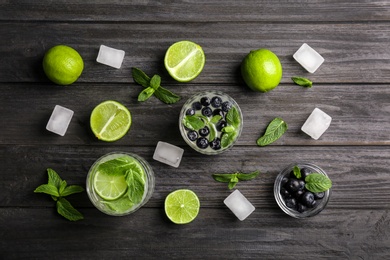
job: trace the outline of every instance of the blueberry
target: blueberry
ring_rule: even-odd
[[[282,187],[280,190],[280,193],[281,195],[284,199],[291,198],[291,193],[290,195],[289,191]]]
[[[220,109],[215,109],[213,112],[213,116],[220,115],[223,119],[224,115],[224,112]]]
[[[295,192],[299,190],[299,181],[297,179],[293,178],[292,178],[286,183],[285,188],[291,192]]]
[[[300,197],[306,192],[303,190],[300,190],[296,191],[293,195],[296,199],[300,199]]]
[[[300,203],[298,203],[297,206],[297,211],[301,213],[302,213],[307,210],[307,207],[304,205]]]
[[[216,128],[219,132],[220,131],[225,127],[227,126],[227,122],[223,120],[221,120],[216,124]]]
[[[301,202],[308,207],[312,207],[313,203],[315,203],[315,201],[314,194],[312,192],[308,192],[308,191],[304,193],[301,198]]]
[[[221,106],[222,100],[220,97],[216,96],[212,98],[211,101],[211,105],[215,108],[217,108]]]
[[[203,137],[199,137],[201,138],[198,138],[196,143],[198,147],[202,149],[206,149],[208,147],[209,143],[207,139]]]
[[[289,180],[289,178],[287,177],[283,177],[283,179],[281,181],[281,185],[282,187],[286,185],[286,184]]]
[[[204,137],[206,137],[208,134],[209,136],[210,130],[206,125],[205,127],[199,130],[199,134]]]
[[[301,177],[302,175],[301,179],[305,180],[306,177],[310,174],[311,174],[311,171],[307,168],[302,168],[301,171]]]
[[[224,101],[226,102],[223,102],[221,106],[222,106],[222,110],[225,112],[227,112],[232,108],[232,104],[228,101]]]
[[[188,138],[192,141],[195,141],[198,137],[198,133],[195,131],[189,131],[187,134]]]
[[[213,150],[217,150],[221,149],[221,142],[220,138],[215,138],[214,140],[210,142],[210,146]]]
[[[199,102],[195,102],[192,104],[192,108],[196,110],[200,110],[202,108],[202,104]]]
[[[295,198],[287,198],[285,201],[287,207],[291,208],[295,208],[297,204],[297,202]]]
[[[317,192],[319,193],[314,193],[314,197],[316,200],[324,198],[325,194],[325,192]]]
[[[191,108],[186,111],[186,115],[187,115],[191,116],[195,114],[195,109]]]
[[[207,97],[203,97],[200,99],[200,103],[204,106],[209,106],[210,104],[210,99]]]
[[[299,186],[299,190],[304,190],[305,186],[306,182],[305,184],[305,181],[301,180],[298,180]]]
[[[204,107],[202,110],[202,115],[209,117],[212,116],[212,112],[213,113],[211,108],[209,107]]]

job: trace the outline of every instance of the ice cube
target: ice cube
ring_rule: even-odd
[[[46,128],[47,130],[62,136],[64,136],[74,113],[72,110],[66,108],[59,105],[56,105],[47,124]]]
[[[293,56],[296,61],[310,73],[314,73],[320,66],[324,61],[324,59],[321,55],[308,45],[308,44],[304,43],[295,53]]]
[[[301,130],[310,136],[314,139],[319,139],[322,134],[327,130],[330,125],[332,118],[327,114],[321,110],[317,108],[315,108],[305,122],[302,127]]]
[[[106,45],[101,45],[99,51],[96,61],[103,64],[119,69],[120,68],[124,58],[125,54],[124,50],[120,50],[105,46]]]
[[[159,141],[156,147],[153,157],[153,159],[177,168],[179,165],[181,161],[184,151],[183,149],[173,145],[165,142]]]
[[[255,209],[255,208],[239,190],[236,190],[230,194],[224,201],[224,204],[235,214],[238,219],[242,221],[248,217]]]

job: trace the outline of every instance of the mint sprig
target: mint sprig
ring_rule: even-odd
[[[151,78],[148,76],[141,70],[137,68],[133,67],[132,69],[132,75],[135,82],[139,84],[145,88],[138,96],[138,101],[142,102],[147,100],[153,95],[163,102],[167,104],[174,104],[180,100],[179,96],[166,89],[161,86],[161,78],[159,75],[155,75]]]
[[[332,187],[332,181],[326,176],[322,174],[318,173],[311,173],[310,175],[306,176],[305,181],[306,182],[305,187],[308,190],[315,193],[322,192],[326,191]]]
[[[59,175],[52,169],[48,168],[47,170],[48,174],[48,184],[43,184],[37,187],[34,191],[34,193],[44,193],[50,195],[56,203],[57,212],[61,215],[67,219],[71,221],[75,221],[83,219],[83,215],[72,206],[69,201],[63,197],[67,196],[84,191],[82,187],[78,185],[70,185],[68,186],[66,181],[61,179]]]
[[[240,119],[239,113],[236,107],[232,107],[228,112],[226,115],[227,126],[225,127],[221,130],[223,133],[221,137],[221,147],[226,148],[224,147],[228,147],[231,143],[233,143],[236,138],[238,134],[238,130],[240,126],[241,122],[241,117]]]
[[[271,121],[267,127],[265,134],[258,139],[257,141],[257,145],[260,146],[265,146],[270,144],[274,142],[280,138],[287,130],[288,128],[287,124],[283,119],[279,118],[276,118]]]
[[[308,79],[307,78],[294,76],[294,77],[291,78],[295,84],[296,84],[303,87],[311,88],[312,86],[312,81],[311,81]]]
[[[253,179],[257,177],[260,173],[260,171],[253,171],[255,172],[247,173],[237,172],[230,174],[231,173],[213,174],[212,176],[214,179],[215,180],[219,182],[228,183],[228,187],[229,189],[233,189],[239,181],[248,181]]]

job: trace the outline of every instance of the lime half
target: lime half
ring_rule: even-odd
[[[202,48],[197,44],[193,42],[189,41],[181,41],[175,43],[169,47],[165,55],[164,63],[167,70],[170,75],[176,80],[180,82],[188,82],[192,80],[198,76],[203,69],[205,62],[205,55]]]
[[[125,179],[125,175],[121,174],[108,174],[101,171],[97,171],[94,178],[93,183],[96,193],[102,198],[109,201],[114,200],[119,198],[126,192],[128,185]]]
[[[123,137],[127,133],[130,128],[132,122],[131,119],[131,115],[128,109],[120,103],[115,101],[110,100],[101,103],[94,108],[91,114],[90,121],[91,130],[99,140],[111,142],[111,141],[115,141]]]
[[[171,192],[166,198],[165,201],[165,212],[167,216],[173,223],[180,224],[185,224],[189,223],[195,219],[199,212],[200,204],[199,200],[197,196],[193,191],[186,189],[182,189]]]

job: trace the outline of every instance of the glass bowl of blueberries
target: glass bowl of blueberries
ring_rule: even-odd
[[[325,171],[316,165],[309,163],[294,163],[289,165],[281,171],[275,179],[274,188],[274,196],[279,207],[287,214],[295,218],[305,218],[314,216],[321,212],[326,206],[329,200],[331,192],[331,181]]]
[[[215,155],[223,152],[232,147],[241,135],[243,124],[243,118],[241,110],[235,100],[225,93],[218,91],[206,91],[194,95],[187,100],[183,106],[179,118],[179,126],[182,137],[191,148],[203,154],[210,155]]]

